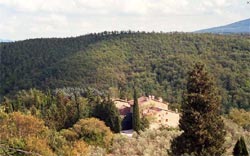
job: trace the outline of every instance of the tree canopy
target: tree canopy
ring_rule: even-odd
[[[203,155],[203,156],[218,155],[222,155],[225,150],[223,146],[225,139],[225,132],[223,120],[221,119],[219,109],[220,111],[220,99],[216,90],[214,83],[208,73],[204,68],[203,64],[198,63],[194,67],[194,69],[189,72],[187,84],[187,90],[184,96],[183,100],[180,123],[179,126],[183,133],[179,136],[173,140],[171,147],[173,155],[181,155],[186,154],[198,156]]]
[[[106,100],[106,99],[99,104],[96,104],[94,107],[93,114],[92,116],[97,118],[105,122],[105,123],[113,132],[118,133],[121,131],[121,120],[119,112],[115,105],[113,101],[109,98],[109,99]]]
[[[0,49],[1,60],[0,63],[0,87],[1,101],[4,95],[9,95],[22,89],[29,89],[34,87],[44,91],[48,88],[54,89],[65,87],[79,87],[83,88],[90,87],[104,91],[108,91],[110,87],[115,96],[126,98],[133,98],[133,80],[138,79],[138,92],[142,94],[152,94],[163,97],[167,101],[171,103],[181,103],[182,93],[185,89],[185,74],[194,61],[200,61],[205,63],[209,71],[214,75],[216,83],[222,96],[223,109],[226,113],[231,107],[235,107],[249,110],[250,88],[249,74],[250,72],[250,38],[246,35],[225,35],[203,34],[181,33],[156,33],[134,32],[106,32],[70,38],[35,39],[1,44]]]

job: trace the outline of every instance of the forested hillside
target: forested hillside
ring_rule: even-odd
[[[84,88],[89,87],[95,88],[101,91],[107,91],[113,96],[125,97],[132,98],[132,87],[135,82],[138,85],[140,93],[161,96],[167,101],[174,103],[181,103],[182,94],[185,89],[186,74],[194,62],[200,61],[204,63],[216,79],[222,98],[224,111],[226,111],[231,107],[236,107],[250,110],[250,36],[228,35],[197,34],[181,33],[164,33],[104,32],[105,33],[93,34],[72,38],[56,39],[58,38],[44,39],[36,39],[21,41],[10,43],[4,43],[0,44],[1,64],[0,68],[1,74],[0,90],[1,96],[10,95],[18,90],[32,88],[45,89],[49,88],[53,89],[67,87],[80,87]]]

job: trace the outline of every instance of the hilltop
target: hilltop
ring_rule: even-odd
[[[1,86],[0,91],[1,95],[10,95],[21,89],[36,88],[44,90],[48,88],[53,89],[67,87],[91,87],[105,92],[109,92],[112,96],[131,97],[133,84],[136,82],[139,88],[139,92],[143,94],[152,94],[160,96],[171,103],[181,103],[182,96],[185,86],[187,72],[194,62],[200,61],[206,64],[209,71],[214,75],[222,97],[223,107],[225,111],[231,107],[235,107],[249,109],[250,87],[249,75],[250,71],[250,37],[246,35],[227,35],[180,33],[155,33],[133,32],[105,32],[97,34],[91,34],[77,37],[67,38],[34,39],[0,44],[1,62]]]

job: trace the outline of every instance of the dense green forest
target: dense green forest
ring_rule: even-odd
[[[53,89],[67,87],[79,87],[83,88],[90,87],[95,88],[100,91],[109,93],[112,96],[126,98],[132,98],[133,94],[133,84],[136,83],[140,94],[153,94],[157,96],[161,96],[167,101],[171,103],[181,103],[183,91],[185,90],[186,76],[187,72],[194,63],[198,61],[203,62],[207,67],[209,71],[215,78],[223,103],[223,109],[226,113],[231,107],[242,108],[246,110],[250,110],[250,36],[245,35],[224,35],[181,33],[155,33],[133,32],[105,32],[97,34],[92,34],[71,38],[64,38],[36,39],[6,43],[0,45],[1,64],[0,68],[1,74],[0,88],[1,100],[5,96],[13,95],[19,90],[23,89],[36,88],[42,90]]]

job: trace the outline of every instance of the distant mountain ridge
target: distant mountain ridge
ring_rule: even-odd
[[[195,32],[199,33],[215,33],[224,34],[241,33],[250,33],[250,18],[248,19],[247,19],[240,21],[232,23],[227,25],[216,27],[205,29],[199,30]]]
[[[0,43],[3,42],[13,42],[10,40],[4,39],[0,39]]]

